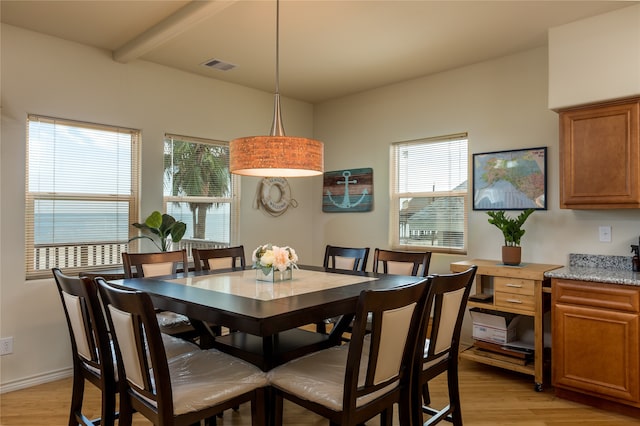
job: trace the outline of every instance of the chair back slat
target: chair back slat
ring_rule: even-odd
[[[63,302],[67,312],[73,335],[75,340],[77,353],[86,360],[90,362],[95,366],[99,363],[97,347],[92,330],[86,303],[84,299],[64,291],[62,292]]]

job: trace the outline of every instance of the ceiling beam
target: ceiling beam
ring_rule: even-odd
[[[211,1],[193,1],[180,9],[176,12],[118,48],[113,53],[113,59],[118,62],[127,63],[140,57],[156,47],[177,36],[203,20],[220,12],[238,0],[213,0]]]

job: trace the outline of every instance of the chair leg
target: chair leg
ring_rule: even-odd
[[[102,415],[100,425],[107,426],[111,426],[115,425],[115,421],[118,416],[116,412],[116,399],[115,390],[110,387],[112,386],[106,386],[102,391]]]
[[[132,422],[133,411],[134,411],[126,389],[120,389],[119,400],[119,409],[118,426],[131,426]]]
[[[78,422],[76,415],[81,416],[83,399],[85,381],[80,373],[75,372],[73,377],[72,392],[69,419],[69,426],[77,426]]]
[[[273,422],[270,423],[270,425],[275,426],[283,426],[283,397],[277,393],[273,397],[273,403],[271,406],[273,407],[273,411],[271,414],[273,417]]]
[[[321,321],[316,323],[316,332],[319,333],[323,334],[327,334],[326,325],[324,321]]]
[[[430,395],[429,390],[428,383],[425,383],[422,388],[422,396],[424,405],[428,405],[431,403],[430,399]]]
[[[391,407],[382,411],[380,415],[380,426],[392,426],[393,420],[393,408]]]
[[[463,426],[459,391],[458,370],[457,362],[453,362],[449,367],[447,376],[449,392],[449,402],[451,409],[451,420],[454,426]]]

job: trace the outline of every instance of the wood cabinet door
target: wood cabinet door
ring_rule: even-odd
[[[602,397],[609,399],[636,403],[640,402],[640,391],[639,318],[637,313],[621,312],[575,305],[555,304],[553,315],[553,361],[552,366],[554,386]]]
[[[627,101],[560,111],[560,194],[560,208],[598,209],[605,208],[640,208],[640,143],[639,134],[640,112],[639,101],[636,99]]]

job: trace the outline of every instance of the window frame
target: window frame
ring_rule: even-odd
[[[240,191],[241,178],[238,176],[229,172],[229,181],[231,186],[229,196],[225,197],[178,196],[168,195],[164,195],[164,186],[165,184],[163,176],[163,211],[167,212],[168,205],[173,202],[178,203],[201,202],[224,204],[230,204],[229,244],[221,244],[211,245],[204,240],[201,246],[198,241],[191,243],[191,239],[186,235],[173,249],[177,249],[186,248],[190,258],[192,246],[213,248],[233,246],[239,244]],[[163,141],[163,150],[167,140],[173,138],[180,141],[203,144],[224,146],[228,148],[229,142],[227,141],[180,135],[169,133],[165,133]]]
[[[462,133],[397,142],[392,143],[390,147],[389,182],[390,199],[389,216],[389,243],[392,249],[410,251],[429,251],[437,253],[466,255],[468,248],[468,219],[469,203],[468,199],[469,191],[470,166],[468,146],[468,133]],[[398,188],[399,184],[398,155],[400,146],[438,143],[457,140],[465,139],[467,143],[466,186],[465,190],[401,192]],[[422,245],[413,243],[402,244],[400,240],[400,204],[402,199],[409,198],[441,198],[443,197],[462,197],[463,203],[463,243],[461,248],[446,246]]]
[[[129,239],[138,234],[130,224],[138,216],[139,202],[139,178],[141,130],[119,126],[94,123],[68,119],[44,116],[36,114],[28,114],[26,121],[25,196],[25,278],[29,280],[50,277],[52,267],[64,268],[66,273],[76,273],[88,270],[105,270],[121,264],[121,252],[126,250],[128,241],[82,241],[45,245],[43,254],[35,243],[35,209],[36,201],[45,200],[100,202],[128,202],[128,213],[127,234]],[[46,122],[78,128],[91,129],[131,135],[131,152],[130,191],[128,195],[118,194],[43,192],[30,191],[30,124],[34,121]],[[43,262],[45,266],[36,269],[36,265]]]

